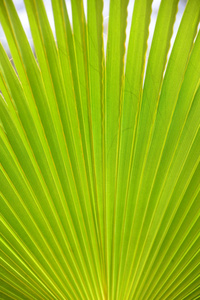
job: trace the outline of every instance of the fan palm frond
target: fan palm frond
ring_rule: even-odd
[[[135,0],[128,46],[125,48],[128,0],[110,0],[107,46],[104,54],[103,21],[103,0],[87,0],[87,19],[84,13],[83,0],[71,0],[72,24],[64,0],[51,0],[54,17],[56,40],[52,32],[42,0],[24,0],[34,44],[34,55],[12,0],[0,0],[0,20],[7,39],[14,66],[11,63],[1,43],[0,46],[0,175],[2,272],[0,289],[1,299],[107,299],[111,300],[190,299],[200,299],[200,261],[200,113],[200,34],[198,28],[200,20],[200,0],[188,0],[169,58],[168,54],[178,7],[178,0],[161,0],[149,56],[146,55],[152,9],[152,0]]]

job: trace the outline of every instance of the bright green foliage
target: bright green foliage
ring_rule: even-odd
[[[135,0],[128,49],[125,48],[128,0],[110,0],[107,50],[104,54],[103,25],[103,0],[87,0],[87,15],[86,19],[82,0],[71,0],[73,23],[71,27],[65,0],[52,0],[56,34],[55,41],[42,0],[24,0],[32,33],[36,58],[33,54],[14,6],[11,0],[0,0],[0,21],[7,38],[14,64],[15,70],[0,43],[0,175],[1,241],[2,257],[0,299],[26,299],[149,300],[200,299],[200,96],[200,34],[197,29],[200,21],[200,0],[188,0],[169,60],[167,59],[179,0],[162,0],[159,10],[146,70],[145,66],[152,0]]]

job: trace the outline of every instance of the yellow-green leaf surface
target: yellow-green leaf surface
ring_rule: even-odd
[[[134,0],[129,40],[126,44],[129,0],[109,0],[108,35],[105,46],[103,19],[104,0],[87,0],[86,11],[83,0],[71,0],[71,16],[64,0],[51,0],[55,29],[54,35],[42,0],[24,0],[33,40],[32,50],[12,0],[0,0],[0,22],[6,37],[12,58],[13,65],[0,42],[0,178],[1,248],[0,299],[141,300],[200,299],[200,70],[200,0],[188,0],[169,56],[168,55],[180,0],[161,0],[149,54],[147,50],[153,0]]]

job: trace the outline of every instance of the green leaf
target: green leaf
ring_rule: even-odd
[[[0,21],[8,42],[13,62],[11,63],[0,42],[0,196],[1,218],[1,257],[2,261],[0,293],[1,299],[105,299],[113,300],[182,299],[199,299],[200,187],[200,41],[199,25],[200,21],[199,0],[188,0],[169,56],[170,44],[178,8],[178,0],[161,0],[149,55],[146,55],[150,21],[152,16],[152,0],[135,0],[127,50],[125,46],[129,0],[110,0],[107,45],[104,54],[103,0],[87,0],[87,17],[84,12],[83,1],[71,0],[72,23],[64,0],[51,1],[55,26],[55,38],[50,26],[43,0],[24,0],[33,39],[33,51],[30,45],[12,1],[1,0],[0,5]]]

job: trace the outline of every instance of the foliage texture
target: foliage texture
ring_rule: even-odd
[[[125,48],[128,0],[110,0],[107,47],[104,54],[103,23],[103,0],[87,0],[87,19],[85,15],[82,0],[71,0],[72,20],[71,24],[64,0],[52,0],[56,39],[52,32],[42,0],[24,0],[34,43],[34,55],[13,4],[11,0],[0,0],[0,21],[8,42],[13,61],[11,63],[1,43],[0,46],[0,167],[1,247],[1,276],[0,299],[95,299],[123,300],[178,299],[199,299],[200,293],[200,130],[200,36],[198,29],[200,18],[200,0],[188,0],[169,59],[168,54],[179,0],[162,0],[160,6],[148,60],[146,55],[153,0],[135,0],[128,46]]]

